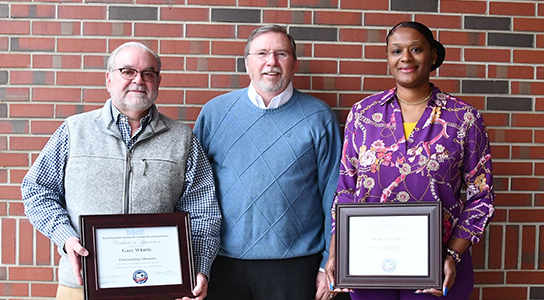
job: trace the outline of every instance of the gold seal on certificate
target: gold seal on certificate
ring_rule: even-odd
[[[84,287],[85,299],[149,299],[157,296],[164,297],[179,298],[183,296],[190,296],[195,284],[189,213],[166,213],[159,214],[88,215],[80,217],[81,238],[82,244],[89,252],[89,256],[83,258]]]
[[[407,289],[430,288],[441,288],[442,282],[442,221],[441,202],[375,203],[341,204],[336,205],[336,285],[340,288],[392,288]]]

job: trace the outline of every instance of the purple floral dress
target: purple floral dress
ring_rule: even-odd
[[[336,203],[431,201],[442,201],[444,220],[444,244],[452,237],[469,240],[474,244],[479,241],[487,224],[492,219],[494,212],[493,204],[494,196],[490,147],[482,116],[476,108],[448,94],[444,93],[433,85],[433,95],[415,128],[407,140],[403,131],[401,110],[394,96],[396,88],[372,95],[354,104],[346,120],[343,150],[340,169],[340,176],[335,199]],[[461,191],[464,187],[466,191],[466,199],[462,200]],[[335,224],[333,207],[333,229]]]

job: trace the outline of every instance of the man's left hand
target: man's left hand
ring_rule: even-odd
[[[184,297],[180,299],[175,299],[178,300],[205,300],[203,299],[207,296],[208,282],[207,277],[202,273],[198,273],[196,279],[196,285],[192,292],[193,293],[193,297]]]

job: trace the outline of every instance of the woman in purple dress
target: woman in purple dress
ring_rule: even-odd
[[[387,37],[387,60],[390,72],[396,81],[396,87],[368,97],[354,104],[346,120],[343,152],[335,203],[441,201],[443,212],[444,281],[442,289],[409,290],[395,289],[357,289],[351,294],[352,300],[422,300],[443,297],[458,300],[469,299],[474,283],[473,268],[469,247],[479,241],[494,212],[493,203],[494,197],[490,147],[482,116],[477,109],[457,98],[442,91],[429,81],[430,73],[441,65],[445,56],[445,50],[441,43],[435,40],[431,32],[425,25],[415,22],[402,22],[391,29]],[[328,281],[334,285],[335,246],[333,237],[330,249],[330,256],[326,269]],[[465,200],[461,198],[461,188],[466,190]]]

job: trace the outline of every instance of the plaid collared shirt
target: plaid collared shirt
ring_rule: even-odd
[[[119,129],[121,133],[123,140],[127,146],[128,149],[131,149],[136,141],[141,132],[147,125],[150,121],[151,117],[149,113],[144,117],[140,121],[140,126],[137,130],[133,137],[132,135],[131,128],[129,124],[129,120],[127,116],[123,115],[113,104],[112,109],[113,118]]]

